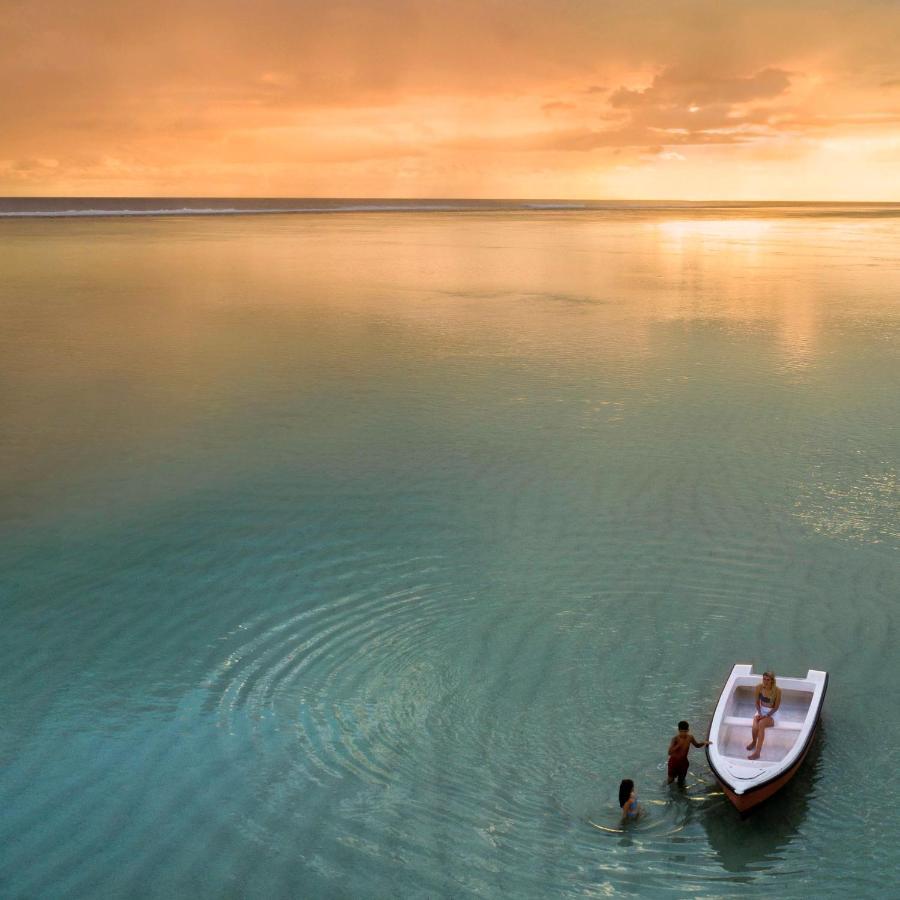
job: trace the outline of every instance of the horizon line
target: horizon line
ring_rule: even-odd
[[[889,205],[900,203],[900,198],[875,200],[868,199],[786,198],[749,199],[743,198],[718,198],[618,197],[604,197],[586,198],[582,197],[486,196],[459,196],[319,195],[196,194],[0,194],[0,201],[49,200],[170,200],[176,199],[205,200],[265,200],[270,201],[289,200],[340,201],[441,202],[544,202],[567,203],[671,203],[695,205],[709,203],[748,204],[849,204]]]

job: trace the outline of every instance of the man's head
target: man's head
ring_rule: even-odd
[[[678,728],[679,732],[688,732],[690,727],[687,721],[682,720],[678,724]]]

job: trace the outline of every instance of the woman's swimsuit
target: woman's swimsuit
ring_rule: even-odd
[[[774,707],[776,700],[775,695],[771,698],[767,697],[760,693],[759,697],[760,713],[763,717],[770,717],[774,718]]]
[[[638,816],[638,802],[636,797],[628,803],[622,808],[627,817],[632,818]]]

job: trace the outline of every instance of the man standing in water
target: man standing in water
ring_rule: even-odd
[[[710,745],[711,741],[698,742],[690,732],[690,727],[687,721],[682,720],[678,724],[678,733],[671,739],[668,751],[668,784],[672,784],[676,777],[680,788],[684,786],[689,764],[688,756],[691,745],[698,748]]]

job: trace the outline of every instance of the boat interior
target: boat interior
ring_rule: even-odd
[[[779,763],[785,757],[800,737],[813,699],[813,690],[783,689],[781,704],[775,716],[775,725],[767,729],[759,762]],[[749,751],[745,748],[752,736],[752,719],[755,714],[754,689],[758,679],[754,678],[750,684],[737,686],[728,700],[717,740],[718,751],[721,755],[746,762]]]

